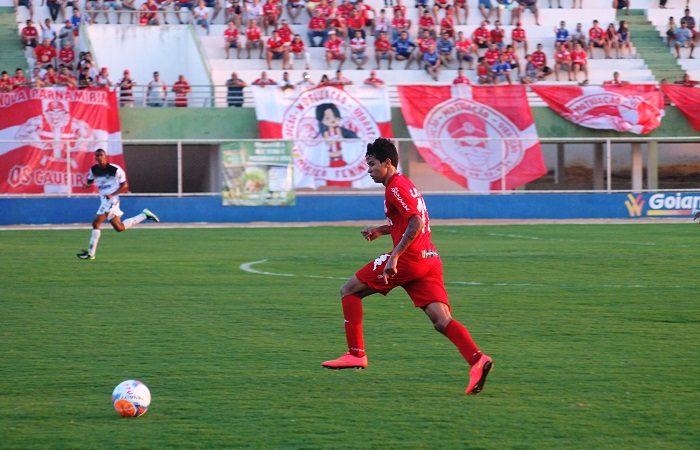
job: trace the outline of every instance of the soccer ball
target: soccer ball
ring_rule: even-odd
[[[151,395],[147,386],[139,380],[126,380],[116,386],[112,394],[112,404],[117,413],[123,417],[138,417],[144,415],[148,410],[151,400]]]

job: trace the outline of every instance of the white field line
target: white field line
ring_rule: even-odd
[[[546,238],[535,236],[531,236],[515,234],[487,233],[487,236],[497,237],[501,237],[517,239],[536,240],[554,241],[563,242],[582,242],[581,240],[565,238]],[[656,246],[657,244],[650,242],[621,241],[620,241],[616,241],[614,242],[610,242],[610,244],[622,244],[627,245],[650,246]],[[603,242],[597,242],[600,243],[605,243]]]
[[[446,284],[455,284],[469,286],[513,287],[538,287],[536,288],[547,287],[569,289],[579,287],[574,285],[559,284],[527,283],[495,282],[461,281],[447,281]],[[242,264],[238,267],[242,270],[249,273],[271,276],[312,278],[321,279],[344,280],[347,278],[313,275],[299,275],[287,273],[278,273],[254,269],[252,266],[267,263],[267,258],[262,260],[254,261]],[[634,284],[630,285],[616,284],[597,284],[590,287],[610,289],[639,289],[662,288],[671,288],[684,289],[689,287],[687,286],[674,285],[668,286],[653,286]]]

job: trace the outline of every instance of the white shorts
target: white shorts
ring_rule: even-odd
[[[99,215],[107,214],[107,220],[110,221],[116,217],[120,217],[123,215],[123,211],[120,208],[120,201],[118,196],[113,197],[109,199],[101,195],[101,202],[96,214]]]

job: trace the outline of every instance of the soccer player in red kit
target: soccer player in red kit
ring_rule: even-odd
[[[400,286],[404,288],[416,307],[421,308],[431,320],[435,328],[451,340],[471,367],[469,381],[464,394],[470,395],[477,394],[482,390],[487,376],[493,365],[491,357],[482,353],[471,338],[466,328],[451,316],[451,308],[444,285],[442,264],[436,248],[432,242],[428,214],[424,199],[413,183],[405,176],[398,172],[398,151],[389,139],[379,138],[367,145],[366,160],[370,177],[377,183],[385,185],[385,212],[388,224],[363,229],[361,233],[367,241],[371,241],[387,234],[391,235],[394,247],[391,253],[383,254],[357,271],[341,288],[342,305],[345,322],[346,337],[349,351],[338,359],[323,362],[322,366],[332,369],[367,368],[368,362],[365,352],[362,325],[362,298],[377,293],[386,295],[394,288]]]

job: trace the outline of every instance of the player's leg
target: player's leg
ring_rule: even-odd
[[[106,212],[101,214],[98,210],[98,213],[95,217],[92,223],[92,227],[91,234],[89,242],[88,249],[82,251],[76,255],[79,258],[85,260],[91,260],[95,258],[96,251],[97,247],[101,234],[100,226],[108,216]]]
[[[148,209],[144,209],[143,211],[135,216],[126,219],[122,222],[120,218],[121,214],[117,215],[110,221],[114,229],[119,232],[124,231],[146,220],[150,220],[156,222],[160,222],[159,218],[153,213]]]

